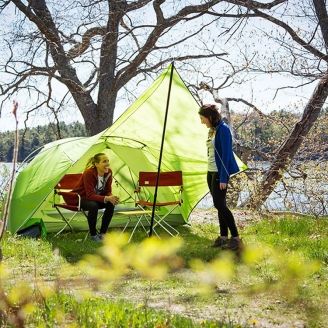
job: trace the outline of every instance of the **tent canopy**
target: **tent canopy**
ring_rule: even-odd
[[[183,204],[172,216],[172,223],[183,224],[188,221],[189,214],[202,197],[208,192],[205,178],[207,165],[205,141],[207,137],[207,129],[200,125],[198,113],[199,106],[171,64],[138,99],[116,120],[112,126],[100,133],[91,137],[63,139],[47,144],[18,175],[16,180],[9,212],[8,228],[13,234],[41,219],[44,223],[47,231],[58,231],[62,226],[62,222],[52,207],[53,201],[53,189],[57,182],[67,173],[76,173],[83,172],[88,159],[98,152],[105,152],[109,157],[114,178],[113,193],[118,195],[122,202],[119,207],[133,207],[134,203],[133,196],[139,171],[157,171],[171,69],[173,74],[167,122],[161,166],[161,171],[182,171],[184,188],[183,195]],[[80,229],[87,229],[86,219],[76,223]],[[114,216],[112,226],[120,223],[121,219]],[[165,198],[165,193],[159,191],[158,200]]]
[[[206,151],[204,144],[207,131],[199,126],[198,105],[192,96],[177,72],[171,65],[152,84],[109,128],[97,135],[91,137],[63,139],[47,144],[35,158],[21,171],[17,177],[10,206],[8,227],[12,234],[26,227],[38,220],[43,220],[48,231],[56,231],[61,228],[62,222],[52,206],[53,200],[53,188],[65,173],[77,173],[83,171],[89,158],[99,152],[104,152],[110,157],[110,164],[114,174],[113,192],[118,194],[123,203],[119,206],[134,207],[133,192],[136,185],[139,171],[157,171],[159,155],[171,71],[173,68],[173,77],[161,168],[162,171],[182,170],[183,174],[184,186],[184,203],[172,219],[177,223],[182,224],[186,222],[191,211],[196,204],[207,192],[204,175],[206,171]],[[86,220],[82,220],[80,228],[87,228]],[[159,191],[158,199],[165,198],[165,193]]]

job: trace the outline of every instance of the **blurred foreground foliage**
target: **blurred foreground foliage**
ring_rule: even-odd
[[[0,327],[174,327],[247,327],[238,324],[219,320],[196,322],[178,315],[171,315],[165,312],[150,310],[146,303],[134,305],[124,302],[114,302],[111,297],[122,282],[126,282],[133,277],[139,277],[154,285],[168,278],[171,273],[189,270],[188,278],[194,285],[195,292],[205,296],[215,294],[219,288],[241,281],[240,292],[250,299],[255,295],[274,294],[290,304],[305,301],[308,279],[320,274],[325,263],[320,258],[312,259],[292,250],[285,253],[264,243],[250,243],[239,259],[232,252],[220,252],[211,260],[203,260],[199,258],[193,258],[186,263],[182,251],[185,246],[181,236],[167,239],[149,238],[137,243],[127,243],[128,236],[115,232],[107,235],[103,243],[94,254],[88,254],[75,264],[70,264],[59,259],[58,252],[54,250],[54,257],[51,262],[57,262],[53,270],[53,277],[46,279],[35,274],[33,279],[26,281],[19,280],[12,269],[6,268],[4,264],[0,267]],[[320,311],[311,302],[311,308],[308,312],[310,322],[319,322]],[[249,326],[255,326],[253,321]]]

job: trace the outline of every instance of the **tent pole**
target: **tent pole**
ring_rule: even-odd
[[[161,167],[162,156],[164,143],[166,127],[168,114],[169,104],[171,92],[171,88],[172,84],[174,67],[174,62],[171,63],[171,68],[169,84],[167,100],[165,113],[163,129],[162,136],[158,166],[157,173],[155,189],[154,196],[154,200],[152,209],[151,222],[149,233],[149,237],[151,237],[153,233],[153,229],[155,212],[156,203],[159,179],[159,175]]]

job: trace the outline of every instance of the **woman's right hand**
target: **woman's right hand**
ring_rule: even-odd
[[[114,205],[115,205],[119,203],[119,198],[117,196],[111,195],[109,196],[105,196],[105,200],[106,202],[110,202]]]
[[[220,183],[219,188],[220,186],[220,190],[225,190],[227,187],[227,183]]]

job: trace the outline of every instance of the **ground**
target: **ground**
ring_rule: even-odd
[[[136,272],[130,273],[123,279],[118,281],[112,289],[98,288],[97,293],[102,297],[117,301],[123,300],[133,304],[137,307],[147,306],[159,310],[188,317],[199,322],[206,320],[219,320],[223,322],[236,324],[235,328],[253,327],[264,328],[324,328],[328,325],[309,325],[309,318],[314,315],[310,313],[312,305],[321,304],[320,310],[328,315],[328,297],[319,296],[310,290],[313,285],[318,286],[322,290],[328,290],[327,277],[328,269],[322,268],[321,276],[315,277],[308,281],[311,299],[308,303],[304,297],[301,301],[290,302],[280,294],[266,291],[249,294],[249,286],[252,279],[243,272],[243,265],[237,264],[237,268],[242,274],[232,281],[216,283],[212,294],[202,295],[198,293],[199,279],[190,271],[189,261],[197,257],[208,263],[221,254],[219,249],[211,247],[218,231],[218,223],[216,209],[194,209],[189,220],[190,226],[181,227],[180,233],[184,241],[183,249],[180,254],[186,262],[183,268],[172,273],[163,281],[151,282],[138,276]],[[97,254],[98,245],[90,241],[82,242],[81,233],[67,234],[67,239],[50,236],[45,241],[39,240],[20,239],[15,236],[10,238],[5,245],[6,262],[10,262],[14,277],[26,280],[29,274],[32,280],[37,270],[40,277],[50,283],[56,280],[56,270],[66,263],[76,264],[85,254]],[[263,234],[258,234],[257,230],[260,224],[255,227],[254,223],[261,219],[271,219],[252,212],[233,210],[242,237],[246,245],[257,244],[266,236],[270,238],[277,235],[269,222],[269,231],[265,229]],[[93,284],[82,275],[83,279],[78,275],[76,280],[70,281],[68,285],[63,284],[62,289],[71,293],[89,287]],[[257,276],[255,282],[263,281],[263,270],[256,267]],[[284,246],[288,241],[288,236],[282,237],[277,237]],[[283,257],[290,249],[283,247]],[[326,252],[324,247],[318,247],[318,251]],[[314,228],[313,233],[318,233]]]
[[[189,223],[192,224],[196,224],[209,223],[213,224],[218,225],[218,223],[217,212],[215,208],[203,209],[199,209],[195,208],[192,212],[190,216]],[[237,210],[233,210],[235,211],[232,211],[235,218],[236,224],[237,222],[238,227],[242,227],[248,224],[260,219],[260,217],[258,213],[253,214],[249,212],[245,211]]]
[[[145,289],[145,284],[137,278],[126,281],[119,286],[116,290],[114,299],[121,298],[139,304],[146,304],[150,307],[160,310],[165,310],[171,313],[178,314],[192,318],[198,321],[207,320],[221,320],[225,322],[230,322],[249,327],[274,328],[303,328],[307,327],[303,310],[296,306],[291,306],[276,295],[257,295],[254,297],[245,296],[240,290],[239,284],[230,283],[222,286],[218,286],[217,292],[213,295],[204,297],[204,299],[195,293],[195,289],[196,283],[190,275],[189,270],[184,270],[173,274],[171,278],[176,281],[171,287],[164,283],[149,283],[149,287]],[[191,225],[210,223],[218,226],[218,222],[215,209],[195,209],[192,214],[189,221]],[[244,226],[259,219],[259,216],[243,211],[234,211],[235,218],[238,226],[242,232]]]

